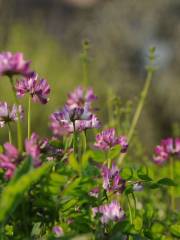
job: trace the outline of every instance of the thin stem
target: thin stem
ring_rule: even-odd
[[[83,76],[83,83],[85,88],[88,84],[89,79],[88,74],[89,76],[88,62],[89,64],[88,53],[89,45],[88,41],[84,41],[83,44],[82,60]]]
[[[87,148],[87,143],[86,130],[82,133],[83,139],[83,149],[85,153]]]
[[[19,106],[18,100],[16,96],[16,91],[14,86],[13,79],[11,76],[9,76],[10,82],[12,89],[14,100],[15,103],[17,107],[17,119],[18,117],[17,122],[17,136],[18,148],[20,152],[21,152],[23,148],[22,139],[22,131],[20,119],[20,114],[18,108],[18,104]]]
[[[141,93],[141,94],[136,110],[134,115],[132,121],[127,137],[128,138],[128,142],[129,144],[131,140],[135,131],[136,127],[142,112],[145,102],[147,96],[151,83],[153,74],[155,70],[151,65],[148,69],[147,75],[143,89]],[[118,162],[119,165],[121,165],[123,160],[126,155],[124,153],[120,155]],[[151,64],[153,64],[152,62]]]
[[[11,129],[9,121],[7,124],[8,128],[8,133],[9,139],[9,143],[12,144],[12,134]]]
[[[176,206],[174,194],[174,186],[172,186],[170,190],[172,191],[170,192],[171,198],[171,207],[172,211],[175,211],[176,210]],[[174,179],[174,160],[171,156],[170,158],[170,165],[169,163],[170,177],[173,181]]]
[[[128,205],[129,215],[130,223],[133,224],[133,218],[131,206],[129,197],[127,194],[127,199]],[[130,240],[134,239],[130,236],[127,238]]]
[[[132,224],[133,222],[132,211],[129,197],[127,194],[127,199],[129,212],[130,223]]]
[[[73,123],[74,132],[73,135],[73,144],[74,154],[78,154],[77,145],[77,136],[75,124],[75,120]]]
[[[137,209],[136,204],[137,206],[136,202],[136,198],[134,193],[132,193],[132,197],[134,205],[134,218],[136,218],[136,207]]]
[[[28,139],[30,139],[31,131],[31,97],[29,94],[28,103]]]

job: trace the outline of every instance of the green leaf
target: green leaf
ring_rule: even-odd
[[[170,186],[176,186],[176,184],[172,179],[168,178],[163,178],[161,179],[156,183],[163,185]]]
[[[117,158],[119,156],[121,149],[122,148],[118,145],[114,147],[110,150],[110,151],[108,155],[108,158],[113,159]]]
[[[63,192],[63,195],[71,195],[69,194],[73,193],[74,189],[78,186],[81,180],[81,178],[77,178],[73,180],[68,184]]]
[[[9,184],[13,184],[14,183],[22,176],[28,172],[33,168],[32,162],[32,158],[30,157],[26,158],[28,159],[23,160],[23,161],[19,166],[15,172],[14,175]]]
[[[30,186],[40,180],[41,177],[46,174],[50,169],[52,165],[52,163],[47,163],[42,166],[36,169],[34,169],[26,174],[22,176],[16,181],[13,183],[8,184],[6,188],[5,187],[1,195],[0,202],[0,210],[1,208],[0,215],[0,222],[1,224],[7,220],[10,215],[15,209],[22,199],[24,192],[28,190]]]
[[[179,237],[180,237],[180,224],[178,223],[179,224],[175,224],[170,227],[170,231],[174,236]]]
[[[133,221],[134,227],[136,231],[140,231],[141,230],[143,225],[143,221],[141,217],[137,216]]]
[[[36,237],[40,236],[41,232],[41,222],[38,222],[34,223],[31,233],[31,237],[33,237],[38,236]]]
[[[125,180],[129,180],[132,179],[133,175],[133,171],[132,168],[126,167],[125,168],[124,167],[120,173],[121,177]]]
[[[145,181],[152,181],[152,177],[151,179],[148,175],[148,169],[145,167],[141,167],[137,170],[137,174],[139,178]]]
[[[155,233],[153,234],[158,233],[163,233],[164,231],[165,230],[163,225],[159,223],[154,223],[151,228],[152,233]]]
[[[124,192],[126,195],[131,194],[129,193],[133,193],[133,187],[134,186],[130,185],[128,186],[127,186]]]
[[[76,159],[74,154],[71,154],[69,157],[69,165],[76,171],[80,172],[80,168],[79,164]]]
[[[107,160],[104,152],[102,151],[97,151],[99,150],[95,151],[94,151],[92,155],[94,161],[100,163],[105,162],[103,161]]]
[[[90,158],[92,155],[92,151],[87,151],[87,152],[83,154],[81,161],[81,165],[82,169],[84,169],[88,166],[88,162]]]

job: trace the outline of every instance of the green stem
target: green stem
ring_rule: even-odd
[[[175,211],[176,210],[176,206],[174,194],[174,186],[172,186],[170,190],[171,190],[171,194],[170,192],[171,198],[171,207],[172,211]],[[170,161],[169,167],[170,173],[170,177],[173,181],[174,179],[174,160],[171,156]]]
[[[9,77],[11,86],[12,88],[13,95],[15,104],[16,104],[17,108],[17,119],[18,117],[17,122],[17,136],[18,148],[21,153],[23,148],[22,139],[22,131],[20,119],[20,114],[18,108],[18,104],[19,106],[18,100],[16,96],[16,90],[14,86],[13,79],[12,77]]]
[[[85,154],[87,147],[87,143],[86,130],[82,133],[83,143],[83,150]]]
[[[74,132],[73,135],[73,146],[75,156],[77,153],[78,155],[77,141],[77,134],[75,124],[75,120],[73,123]]]
[[[133,224],[133,218],[131,206],[129,197],[127,194],[127,199],[128,205],[129,215],[130,223]],[[128,239],[131,240],[133,239],[132,236],[128,236]]]
[[[130,142],[134,133],[136,127],[142,111],[148,92],[151,82],[153,73],[153,71],[148,71],[148,73],[145,83],[143,90],[141,94],[141,95],[136,111],[133,118],[131,126],[128,133],[128,142]]]
[[[135,194],[133,193],[132,192],[132,197],[134,205],[134,218],[136,218],[136,207],[137,209],[136,204],[137,206],[136,201]]]
[[[7,124],[8,128],[8,133],[9,139],[9,143],[12,144],[12,134],[11,129],[9,121]]]
[[[28,103],[28,139],[30,139],[31,131],[31,97],[29,94]]]
[[[128,142],[129,144],[131,140],[135,131],[136,127],[142,112],[145,102],[147,96],[151,83],[153,74],[155,70],[153,67],[153,61],[151,58],[151,64],[148,68],[147,75],[143,89],[141,93],[139,101],[134,115],[132,121],[127,137],[128,138]],[[123,160],[126,155],[127,154],[121,154],[118,161],[118,164],[121,165]]]
[[[129,197],[127,194],[127,199],[128,205],[129,215],[130,223],[132,224],[133,223],[133,219],[131,206]]]
[[[89,63],[88,54],[89,45],[88,41],[84,41],[83,44],[82,60],[83,76],[83,83],[85,88],[88,84],[89,79],[88,78],[89,74],[88,63]]]

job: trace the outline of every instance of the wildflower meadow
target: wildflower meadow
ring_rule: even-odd
[[[18,240],[51,240],[55,239],[90,240],[147,240],[171,240],[180,238],[180,215],[178,208],[180,166],[179,162],[180,154],[180,137],[177,132],[169,136],[165,136],[152,150],[150,156],[145,153],[143,144],[138,139],[137,124],[142,122],[141,114],[146,106],[146,99],[150,94],[150,89],[155,73],[158,69],[155,63],[156,55],[156,50],[153,46],[149,51],[148,63],[146,67],[146,76],[143,88],[140,93],[136,105],[131,107],[128,103],[121,107],[117,96],[113,95],[113,100],[109,105],[105,104],[106,114],[111,114],[111,121],[105,122],[100,116],[103,107],[98,103],[99,97],[89,84],[88,41],[83,43],[82,66],[83,81],[73,90],[69,85],[69,93],[64,101],[64,105],[50,110],[49,122],[43,121],[43,125],[49,130],[49,136],[43,137],[33,130],[32,120],[34,104],[45,111],[53,93],[49,81],[41,77],[32,67],[31,61],[27,60],[23,53],[5,52],[0,53],[0,73],[1,81],[8,86],[8,95],[13,95],[14,101],[13,106],[4,100],[0,102],[0,128],[6,129],[6,140],[0,147],[0,239],[5,240],[11,239]],[[59,93],[63,92],[63,78],[59,86]]]

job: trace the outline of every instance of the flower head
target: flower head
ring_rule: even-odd
[[[56,237],[60,237],[64,235],[64,233],[62,227],[58,226],[54,226],[52,230],[52,231],[55,235]]]
[[[19,74],[27,76],[30,72],[29,68],[30,64],[30,61],[28,61],[24,60],[24,57],[22,53],[14,53],[14,54],[10,52],[2,52],[0,55],[0,75],[10,75]]]
[[[74,132],[75,131],[81,132],[87,129],[95,128],[99,128],[100,124],[100,122],[95,115],[87,111],[83,108],[68,108],[67,106],[63,108],[65,109],[55,112],[50,116],[51,128],[55,136],[56,135],[61,136],[69,134]]]
[[[160,144],[161,145],[156,146],[154,150],[155,156],[154,154],[153,161],[157,164],[162,165],[164,163],[168,160],[170,156],[175,156],[173,155],[180,156],[180,138],[174,138],[176,139],[170,138],[166,138],[168,139],[163,139]]]
[[[111,192],[117,192],[122,193],[124,191],[125,187],[125,180],[122,179],[120,175],[120,172],[117,167],[116,167],[113,163],[112,168],[108,168],[107,166],[103,165],[101,170],[101,174],[103,178],[103,187],[106,191]]]
[[[44,104],[46,104],[48,101],[48,96],[50,92],[50,87],[46,80],[44,79],[38,79],[38,75],[36,73],[32,73],[32,74],[25,78],[21,80],[17,81],[16,86],[17,95],[18,97],[22,97],[27,93],[29,93],[31,96],[34,102],[38,102]]]
[[[4,169],[5,171],[5,179],[10,179],[13,175],[16,169],[16,166],[19,161],[19,153],[17,149],[11,144],[10,143],[6,143],[5,142],[4,147],[5,150],[3,154],[0,154],[0,168]]]
[[[114,128],[110,128],[110,129],[105,130],[100,133],[96,136],[96,141],[94,145],[99,149],[102,150],[106,151],[111,149],[113,147],[117,145],[120,145],[121,147],[121,152],[126,152],[128,147],[128,145],[126,137],[122,136],[118,137],[115,135],[115,130]]]
[[[101,223],[106,224],[111,221],[120,221],[124,219],[125,215],[124,211],[123,210],[120,206],[120,205],[117,201],[113,201],[109,204],[105,204],[98,207],[96,207],[92,209],[94,218],[97,214],[98,212],[101,216],[100,219]]]
[[[66,104],[69,106],[74,107],[84,107],[85,104],[88,104],[89,107],[93,101],[97,99],[97,98],[94,93],[92,88],[89,88],[85,93],[85,90],[81,87],[80,86],[76,88],[73,92],[68,95],[68,99]]]
[[[5,102],[0,102],[0,127],[4,127],[5,124],[9,122],[16,121],[18,120],[18,111],[19,113],[20,119],[23,119],[24,115],[24,112],[22,107],[20,104],[18,107],[14,104],[12,107],[12,108]]]

